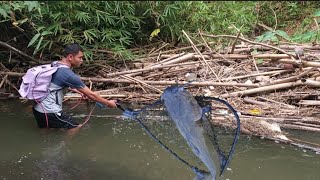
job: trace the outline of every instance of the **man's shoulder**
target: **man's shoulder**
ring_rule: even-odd
[[[60,74],[67,75],[65,74],[69,75],[67,74],[71,75],[74,75],[75,74],[70,68],[66,67],[59,67],[57,70],[56,74]]]
[[[59,67],[61,68],[58,68],[56,72],[53,74],[52,78],[52,82],[56,83],[57,84],[61,84],[57,82],[62,81],[69,81],[67,80],[71,77],[74,77],[75,75],[75,73],[69,68],[63,67]]]
[[[53,78],[52,81],[55,84],[62,87],[83,88],[85,86],[83,82],[81,81],[80,77],[73,72],[70,68],[66,68],[62,67],[58,69]]]

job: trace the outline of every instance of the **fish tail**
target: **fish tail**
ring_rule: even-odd
[[[211,173],[201,170],[198,169],[194,167],[193,170],[195,172],[196,176],[194,179],[195,180],[215,180],[215,176],[214,178],[213,175]]]

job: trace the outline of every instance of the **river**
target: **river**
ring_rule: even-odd
[[[76,180],[124,179],[133,180],[191,180],[195,177],[192,171],[153,141],[135,122],[124,121],[119,118],[121,111],[109,109],[105,110],[95,109],[90,120],[81,130],[71,137],[66,131],[57,129],[51,130],[37,128],[29,103],[22,103],[18,100],[0,101],[0,180],[25,180],[29,179]],[[320,155],[312,151],[302,149],[294,146],[242,135],[237,145],[235,153],[227,171],[220,179],[227,180],[320,180]],[[90,112],[92,105],[82,103],[71,112],[81,118]],[[312,141],[320,144],[320,135],[315,133],[299,132],[292,132],[298,137],[314,140]],[[65,107],[70,109],[72,103]]]

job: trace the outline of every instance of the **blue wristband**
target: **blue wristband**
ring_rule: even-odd
[[[97,102],[96,101],[96,106],[98,106],[103,109],[105,109],[109,107],[101,103]]]

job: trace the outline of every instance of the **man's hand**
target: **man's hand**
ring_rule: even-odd
[[[114,100],[109,100],[108,103],[108,107],[115,108],[117,107],[116,102],[118,101]]]

